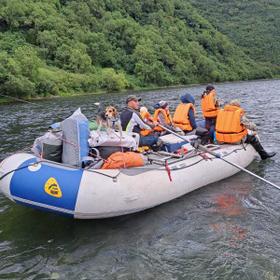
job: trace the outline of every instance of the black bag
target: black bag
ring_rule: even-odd
[[[209,143],[210,141],[210,135],[208,130],[204,128],[200,127],[197,127],[195,135],[197,135],[199,138],[202,145],[205,145]]]
[[[42,156],[44,159],[52,161],[61,163],[62,155],[62,145],[57,145],[45,143],[43,143],[43,156]]]

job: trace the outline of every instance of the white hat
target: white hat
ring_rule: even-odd
[[[240,100],[238,99],[234,99],[230,101],[230,105],[236,106],[240,107]]]
[[[162,100],[158,103],[161,108],[163,108],[167,106],[168,105],[167,101]]]
[[[144,113],[145,111],[145,113],[149,111],[148,110],[147,107],[143,106],[140,108],[140,113]]]

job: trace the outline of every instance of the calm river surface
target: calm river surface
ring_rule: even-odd
[[[269,279],[273,280],[280,279],[280,191],[244,173],[239,173],[231,178],[215,183],[158,207],[136,214],[112,219],[79,221],[37,211],[13,204],[0,194],[0,279],[198,279]],[[85,96],[38,101],[36,105],[20,103],[0,106],[0,159],[20,150],[28,151],[34,139],[44,133],[49,125],[66,117],[79,106],[88,118],[94,118],[95,110],[93,103],[101,100],[106,104],[116,104],[119,109],[123,106],[127,94],[109,94],[101,96]],[[259,127],[259,134],[266,149],[274,150],[279,153],[271,160],[254,162],[248,169],[280,185],[280,109],[280,80],[221,84],[216,85],[219,97],[227,101],[233,98],[240,98],[249,116]],[[163,99],[169,101],[173,111],[178,101],[178,97],[187,91],[195,96],[200,114],[200,95],[205,86],[194,86],[186,88],[139,92],[144,104],[149,107],[156,101]]]

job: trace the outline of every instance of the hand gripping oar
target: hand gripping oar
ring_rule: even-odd
[[[265,179],[250,171],[245,168],[222,157],[218,154],[208,149],[201,145],[198,145],[195,147],[204,152],[206,152],[212,155],[217,158],[222,160],[227,163],[235,167],[240,170],[245,172],[250,175],[255,177],[272,186],[280,190],[280,186],[277,185]],[[159,124],[157,125],[174,135],[183,140],[188,142],[184,137],[169,129]]]

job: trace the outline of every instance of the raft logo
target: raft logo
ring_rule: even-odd
[[[45,185],[44,189],[46,193],[57,198],[61,198],[62,197],[62,193],[58,183],[55,178],[51,177],[52,178],[49,178],[45,184]]]

